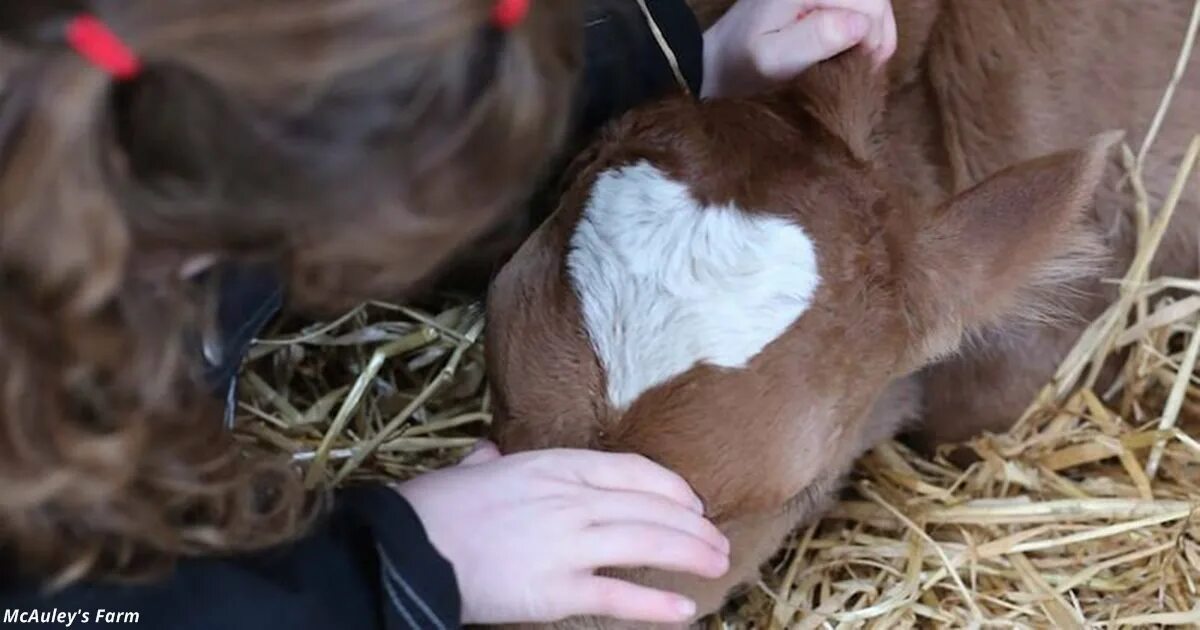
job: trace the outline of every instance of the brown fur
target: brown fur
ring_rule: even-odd
[[[0,13],[0,344],[0,546],[30,575],[63,583],[81,577],[139,576],[185,555],[254,549],[293,538],[309,523],[313,503],[287,461],[240,447],[222,426],[220,409],[198,374],[198,358],[186,342],[206,326],[214,295],[193,278],[213,261],[267,261],[290,279],[291,295],[300,305],[322,309],[407,292],[525,195],[563,135],[578,62],[578,8],[574,2],[535,3],[528,19],[510,34],[488,28],[492,0],[97,0],[92,7],[146,62],[138,79],[118,85],[64,46],[53,1],[40,4],[9,3]]]
[[[818,67],[777,94],[736,101],[695,103],[680,99],[645,107],[620,121],[582,159],[560,210],[516,256],[492,288],[489,348],[498,401],[496,436],[505,451],[567,444],[643,453],[686,476],[733,542],[733,569],[719,581],[653,573],[626,573],[643,582],[674,587],[698,599],[702,613],[716,609],[733,587],[748,580],[793,525],[816,515],[858,455],[920,415],[918,399],[923,396],[929,430],[936,440],[1010,422],[1088,317],[1105,303],[1097,282],[1106,268],[1092,264],[1100,244],[1126,263],[1131,240],[1110,158],[1117,135],[1100,133],[1134,124],[1130,138],[1139,141],[1176,53],[1190,1],[1114,2],[1097,7],[1082,0],[1005,0],[987,3],[914,0],[896,5],[903,44],[882,82],[869,74],[865,59],[851,54]],[[613,410],[605,400],[604,374],[590,346],[562,259],[593,181],[603,170],[646,159],[688,187],[702,203],[732,203],[745,211],[777,214],[800,223],[816,244],[823,281],[808,312],[741,371],[699,366],[643,394],[627,411]],[[1195,274],[1196,196],[1186,202],[1159,270]],[[1179,140],[1164,139],[1151,160],[1151,190],[1160,195],[1166,186],[1161,167],[1182,150]],[[1178,126],[1200,105],[1194,71],[1175,108]],[[1047,294],[1072,289],[1056,306],[1076,319],[1039,321]],[[576,622],[579,627],[626,627],[594,618]],[[975,335],[969,347],[959,348],[967,332]],[[961,425],[975,416],[985,425]]]

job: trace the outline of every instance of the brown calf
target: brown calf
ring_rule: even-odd
[[[1097,254],[1108,250],[1120,264],[1131,256],[1132,236],[1109,151],[1124,127],[1139,141],[1178,51],[1191,0],[997,0],[986,2],[897,1],[902,47],[884,77],[870,74],[866,60],[852,54],[824,64],[775,94],[750,99],[696,103],[682,98],[644,107],[615,124],[578,162],[571,186],[555,216],[532,237],[495,281],[490,300],[489,352],[497,405],[496,438],[506,452],[559,445],[640,452],[686,476],[733,543],[732,569],[721,581],[642,571],[633,578],[697,597],[702,615],[719,607],[732,588],[749,579],[792,527],[819,512],[859,454],[922,416],[932,439],[958,438],[1011,421],[1089,317],[1105,304]],[[1181,209],[1158,271],[1194,275],[1199,208],[1194,194]],[[1151,195],[1165,191],[1167,166],[1182,152],[1182,143],[1165,137],[1149,161]],[[1170,124],[1196,127],[1200,85],[1194,71],[1180,91]],[[1044,313],[1050,303],[1077,317],[1051,323],[1021,316]],[[582,619],[587,627],[623,627],[628,624]]]

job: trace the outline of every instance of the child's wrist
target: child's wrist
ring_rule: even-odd
[[[720,94],[720,86],[719,57],[717,53],[718,43],[717,45],[718,36],[714,33],[718,27],[714,25],[703,34],[703,55],[702,59],[703,67],[700,98],[710,98]]]

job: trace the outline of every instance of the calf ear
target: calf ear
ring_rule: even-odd
[[[1111,149],[1123,136],[1122,132],[1111,132],[1094,138],[1086,147],[1031,160],[1002,171],[938,208],[917,232],[912,243],[906,288],[909,314],[920,342],[916,361],[924,362],[955,348],[965,330],[985,327],[1013,316],[1038,312],[1034,289],[1063,284],[1097,271],[1103,252],[1100,241],[1084,220],[1103,176]]]
[[[877,145],[875,132],[882,118],[888,92],[887,75],[872,68],[874,63],[868,54],[857,48],[815,66],[791,81],[790,88],[783,92],[789,99],[794,94],[806,111],[833,134],[842,140],[857,159],[869,162],[877,153]]]

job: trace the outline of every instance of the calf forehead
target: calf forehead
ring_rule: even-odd
[[[740,370],[807,310],[820,281],[815,247],[802,227],[783,218],[731,205],[700,204],[686,185],[673,179],[650,162],[643,161],[602,172],[596,179],[570,242],[567,258],[568,275],[578,297],[587,334],[606,376],[608,402],[620,411],[628,408],[642,393],[701,364]]]

